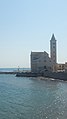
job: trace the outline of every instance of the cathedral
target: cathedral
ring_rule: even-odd
[[[34,72],[41,73],[45,71],[52,71],[50,72],[55,71],[56,71],[57,62],[57,58],[56,47],[56,40],[54,34],[53,34],[50,41],[50,58],[49,55],[46,51],[42,52],[31,52],[31,72]]]

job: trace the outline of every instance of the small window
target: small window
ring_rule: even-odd
[[[44,66],[44,69],[46,69],[46,66]]]
[[[55,46],[52,47],[55,48]]]
[[[55,45],[55,43],[52,44]]]

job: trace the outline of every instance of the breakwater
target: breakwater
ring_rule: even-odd
[[[42,76],[42,73],[38,73],[26,72],[17,72],[16,76],[19,77],[35,77]]]
[[[17,72],[0,72],[0,74],[17,74]]]
[[[19,77],[36,77],[41,76],[49,78],[59,79],[62,80],[67,81],[67,72],[50,72],[38,73],[26,72],[20,72],[22,73],[18,72],[17,72],[16,76]]]

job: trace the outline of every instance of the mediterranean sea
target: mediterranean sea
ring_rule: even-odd
[[[40,78],[31,78],[19,77],[15,77],[15,75],[5,74],[0,74],[0,119],[67,119],[67,82],[62,81],[46,80],[40,80]]]

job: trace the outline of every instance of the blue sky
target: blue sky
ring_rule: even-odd
[[[0,67],[19,67],[17,66],[24,67],[30,67],[30,55],[31,51],[47,51],[49,54],[49,45],[52,33],[54,33],[57,41],[57,59],[59,63],[63,63],[67,61],[67,53],[66,55],[67,47],[67,0],[0,0]]]

